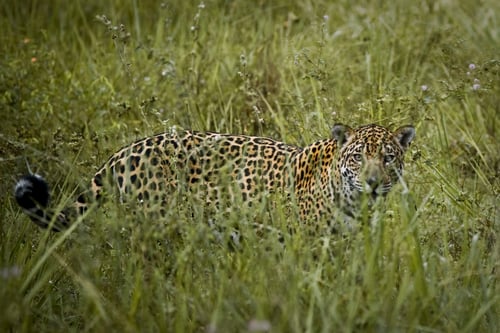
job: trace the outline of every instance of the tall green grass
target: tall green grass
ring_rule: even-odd
[[[500,7],[496,1],[375,2],[327,1],[208,1],[204,3],[117,1],[30,1],[1,4],[0,102],[2,118],[0,134],[0,281],[0,331],[64,331],[347,332],[351,331],[414,332],[500,332],[499,247],[499,89],[500,61],[498,23]],[[11,193],[16,179],[30,169],[45,176],[52,186],[54,206],[66,205],[114,150],[136,139],[175,126],[195,129],[268,136],[301,146],[328,136],[331,125],[338,122],[354,125],[375,122],[394,127],[407,123],[416,125],[417,138],[407,155],[405,186],[398,186],[372,219],[367,217],[354,232],[337,236],[288,218],[286,204],[252,211],[241,209],[212,216],[227,225],[227,235],[236,226],[243,238],[236,249],[217,239],[207,222],[205,208],[174,194],[167,217],[154,221],[135,213],[135,207],[108,202],[101,208],[94,207],[67,232],[55,234],[38,230],[16,206]],[[256,235],[251,225],[256,220],[284,232],[284,243],[278,243],[275,233]]]

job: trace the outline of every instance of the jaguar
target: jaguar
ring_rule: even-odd
[[[262,201],[273,193],[282,192],[294,203],[300,220],[315,221],[342,212],[347,216],[355,216],[364,198],[371,202],[380,197],[385,197],[402,176],[404,155],[415,136],[414,126],[403,126],[394,131],[374,123],[354,128],[341,124],[335,124],[332,129],[330,138],[321,140],[304,147],[299,147],[264,137],[183,130],[172,127],[169,131],[141,139],[119,150],[110,157],[92,178],[87,193],[78,196],[72,205],[60,211],[50,207],[49,185],[41,175],[31,173],[20,178],[15,186],[14,195],[18,204],[34,223],[41,227],[59,231],[68,228],[78,215],[84,213],[93,201],[99,202],[110,190],[115,192],[120,201],[130,200],[137,203],[141,209],[165,215],[172,192],[185,189],[204,204],[217,209],[224,209],[223,198],[229,198],[226,202],[243,202],[250,206],[257,201]]]

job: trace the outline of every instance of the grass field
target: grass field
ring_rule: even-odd
[[[220,332],[500,332],[500,125],[500,1],[308,1],[164,1],[1,1],[0,2],[0,115],[0,330],[4,332],[137,331]],[[266,136],[301,146],[329,136],[331,125],[340,122],[354,126],[374,122],[394,128],[413,123],[418,134],[406,157],[406,180],[410,192],[396,186],[380,212],[378,224],[362,223],[359,231],[343,236],[315,232],[286,216],[284,205],[257,213],[239,209],[221,219],[230,226],[238,225],[245,241],[237,251],[215,240],[203,218],[203,209],[175,197],[166,219],[154,221],[132,214],[133,208],[108,202],[102,209],[93,209],[66,232],[55,234],[38,229],[17,207],[11,195],[16,179],[30,170],[42,174],[51,183],[53,205],[64,207],[113,151],[133,140],[176,127]],[[280,244],[273,235],[257,236],[247,224],[256,219],[281,231],[292,225],[296,232]]]

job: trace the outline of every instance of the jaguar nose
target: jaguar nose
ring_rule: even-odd
[[[366,179],[366,183],[368,184],[370,188],[375,189],[379,184],[379,179],[377,177],[373,176],[370,177]]]

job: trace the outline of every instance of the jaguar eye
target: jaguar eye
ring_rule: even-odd
[[[362,154],[356,153],[357,154],[353,154],[353,159],[357,162],[361,162],[363,158]]]
[[[384,163],[388,164],[389,163],[393,162],[395,159],[395,155],[393,154],[388,154],[384,156]]]

